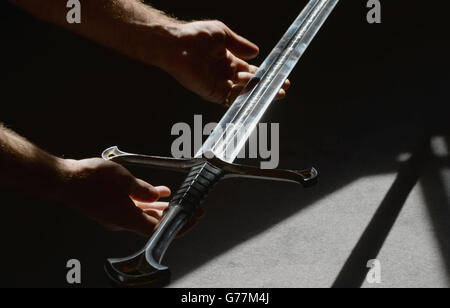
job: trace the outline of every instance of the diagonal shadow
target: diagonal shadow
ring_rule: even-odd
[[[449,188],[445,186],[443,175],[441,172],[444,169],[449,168],[450,157],[445,157],[443,158],[433,158],[430,162],[429,166],[420,182],[422,187],[429,215],[434,226],[434,230],[446,269],[447,273],[447,279],[450,283],[450,243],[449,239],[450,233],[450,205],[447,193]],[[447,149],[450,145],[449,138],[447,137],[446,139]]]
[[[328,181],[320,184],[320,189],[315,188],[307,189],[284,183],[274,183],[255,180],[251,181],[240,179],[235,182],[222,183],[210,197],[208,203],[216,206],[207,208],[207,217],[193,230],[187,236],[174,242],[164,260],[165,264],[169,264],[173,274],[172,281],[174,282],[188,274],[192,271],[228,250],[248,240],[273,226],[278,224],[288,217],[295,215],[312,205],[317,201],[325,197],[324,191],[333,191],[338,190],[351,180],[354,175],[350,174],[341,178],[342,182],[338,184]],[[242,186],[244,182],[248,193],[229,193],[229,191],[236,191]],[[271,190],[277,191],[281,194],[271,195],[260,193]],[[326,170],[325,164],[320,164]],[[340,172],[334,167],[333,171]],[[323,177],[330,177],[322,173]],[[272,207],[278,208],[275,212]],[[339,171],[344,174],[344,169]]]
[[[419,150],[415,152],[407,162],[401,167],[395,180],[378,209],[374,216],[347,260],[332,286],[334,288],[359,288],[363,283],[368,272],[367,261],[376,258],[395,223],[410,193],[418,181],[421,175],[427,160],[428,150],[427,146],[422,146]]]

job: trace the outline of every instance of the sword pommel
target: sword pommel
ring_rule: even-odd
[[[117,259],[107,259],[105,266],[105,271],[107,275],[114,287],[126,287],[130,288],[153,287],[163,287],[169,283],[171,274],[168,268],[161,265],[152,258],[147,258],[144,250],[138,254],[129,258]]]

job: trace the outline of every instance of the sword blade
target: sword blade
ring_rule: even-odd
[[[311,42],[335,7],[339,0],[311,0],[309,2],[271,53],[263,63],[252,79],[224,116],[196,155],[198,157],[211,152],[218,158],[229,163],[233,162],[244,147],[250,136],[288,77]]]

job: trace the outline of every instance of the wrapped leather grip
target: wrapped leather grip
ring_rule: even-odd
[[[194,214],[199,208],[215,184],[219,181],[223,174],[222,170],[214,166],[208,162],[205,162],[193,167],[170,203],[170,207],[176,206],[181,208],[182,211],[188,214]]]
[[[172,199],[164,217],[159,226],[150,240],[147,249],[147,262],[152,259],[160,263],[166,251],[172,241],[183,227],[187,225],[192,217],[201,206],[203,202],[215,184],[219,181],[224,171],[205,161],[193,167],[192,167],[184,182]]]

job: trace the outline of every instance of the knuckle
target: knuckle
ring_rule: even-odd
[[[215,26],[219,28],[226,28],[225,24],[221,21],[219,20],[214,20],[212,21]]]
[[[212,38],[216,40],[224,40],[226,37],[226,27],[224,23],[218,20],[213,20],[210,24],[210,33]]]
[[[203,30],[199,30],[196,36],[197,36],[197,38],[203,41],[209,42],[208,41],[212,38],[212,34],[206,29],[201,29]]]

